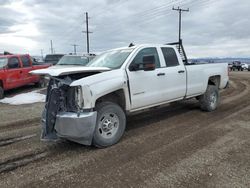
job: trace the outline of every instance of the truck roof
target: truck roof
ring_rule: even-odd
[[[160,44],[138,44],[140,45],[135,45],[130,47],[126,46],[124,47],[116,48],[108,50],[107,51],[115,50],[119,50],[134,49],[144,47],[160,47],[165,46],[174,47],[174,48],[176,47],[172,45]]]
[[[4,57],[9,58],[19,56],[17,57],[24,56],[31,56],[28,54],[16,54],[6,55],[2,55],[1,53],[0,57]]]

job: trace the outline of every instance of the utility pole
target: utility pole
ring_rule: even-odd
[[[86,31],[83,31],[83,33],[86,33],[87,39],[87,54],[89,54],[89,34],[94,32],[90,32],[89,29],[89,24],[88,19],[89,21],[88,12],[85,13],[86,19],[85,17],[86,21]]]
[[[181,36],[181,26],[182,16],[182,12],[189,12],[189,8],[187,9],[181,9],[180,7],[176,8],[172,7],[174,8],[171,9],[179,12],[179,43],[181,44],[182,41]],[[180,44],[179,46],[179,52],[180,50]]]
[[[50,40],[50,44],[51,46],[50,51],[51,49],[51,53],[52,55],[54,50],[53,47],[53,42],[54,41]]]
[[[43,62],[43,49],[41,49],[41,56]]]
[[[76,56],[76,50],[77,52],[76,47],[80,45],[74,44],[70,45],[74,47],[74,53]]]

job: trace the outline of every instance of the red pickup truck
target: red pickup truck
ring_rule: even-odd
[[[29,74],[30,71],[38,69],[42,69],[46,68],[50,66],[50,64],[40,65],[34,65],[32,60],[30,56],[26,54],[27,55],[0,55],[0,99],[4,97],[4,91],[22,86],[27,85],[31,83],[40,84],[40,82],[41,78],[38,76]]]

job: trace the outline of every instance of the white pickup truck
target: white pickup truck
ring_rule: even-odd
[[[42,119],[42,140],[49,140],[63,138],[86,145],[94,145],[98,147],[105,147],[110,146],[118,142],[121,138],[125,130],[126,124],[126,116],[131,113],[172,102],[191,98],[195,97],[199,100],[201,109],[205,111],[212,111],[216,109],[220,100],[219,89],[224,89],[227,85],[229,80],[227,64],[188,64],[184,50],[182,45],[179,45],[179,50],[172,44],[170,45],[141,45],[110,50],[105,52],[97,57],[84,67],[58,67],[40,70],[32,71],[33,74],[43,75],[47,75],[51,78],[48,87],[45,108]]]

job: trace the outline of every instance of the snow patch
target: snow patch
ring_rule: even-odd
[[[30,92],[17,95],[9,98],[5,98],[1,100],[0,99],[0,103],[10,104],[11,105],[15,105],[30,104],[40,102],[45,102],[45,100],[46,96],[44,94],[36,93],[40,91],[39,90],[35,91]]]

